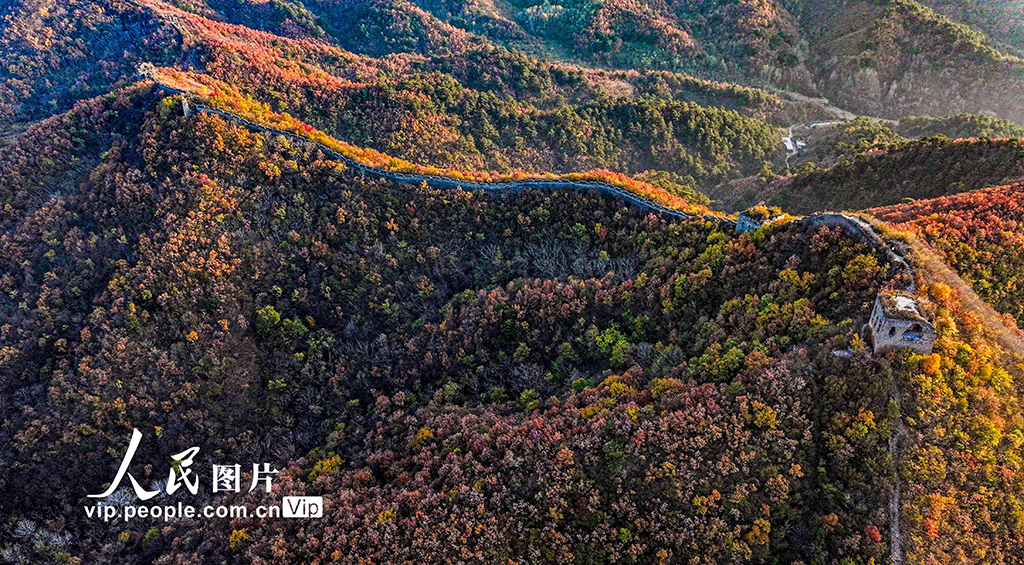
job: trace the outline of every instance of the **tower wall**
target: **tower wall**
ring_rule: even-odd
[[[891,318],[887,317],[881,303],[881,299],[876,297],[876,301],[869,324],[871,328],[873,350],[877,353],[892,349],[910,349],[920,354],[928,354],[932,352],[936,335],[934,327],[926,321],[911,319]]]

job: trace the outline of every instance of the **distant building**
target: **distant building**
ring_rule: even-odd
[[[889,349],[911,349],[920,354],[931,354],[936,336],[935,328],[921,315],[916,300],[905,292],[885,292],[878,295],[869,323],[871,330],[873,348],[876,353]]]
[[[751,208],[739,214],[736,225],[736,230],[741,233],[753,231],[759,228],[763,225],[783,216],[781,209],[774,207],[771,208],[761,205]]]

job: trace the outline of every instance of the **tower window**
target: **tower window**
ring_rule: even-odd
[[[911,341],[918,341],[922,339],[922,326],[915,323],[907,330],[902,334],[903,339]]]

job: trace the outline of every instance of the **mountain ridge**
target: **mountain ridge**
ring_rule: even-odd
[[[888,0],[824,3],[764,0],[698,2],[483,0],[19,0],[0,9],[0,330],[0,561],[15,563],[509,563],[642,563],[985,564],[1021,561],[1024,349],[1018,329],[1024,231],[1021,144],[1013,58],[1002,59],[1002,44],[912,1]],[[160,505],[267,507],[287,496],[323,496],[322,519],[96,520],[83,510],[116,474],[127,441],[143,437],[129,469]],[[914,348],[886,349],[870,329],[894,292],[932,329]],[[213,492],[209,465],[261,465],[277,468],[270,492]],[[171,454],[194,448],[199,491],[164,489]],[[126,482],[101,504],[142,505]],[[721,206],[745,213],[742,233]],[[834,72],[850,84],[821,83]]]

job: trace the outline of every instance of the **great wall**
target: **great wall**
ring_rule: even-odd
[[[196,103],[185,102],[186,114],[195,111],[217,115],[255,131],[279,135],[300,143],[312,144],[331,158],[338,160],[360,174],[384,179],[403,184],[425,184],[431,188],[446,189],[480,190],[495,194],[516,192],[529,189],[598,191],[626,202],[636,207],[653,213],[681,219],[700,219],[734,227],[736,221],[720,215],[685,212],[652,202],[623,188],[605,182],[539,178],[510,181],[480,182],[433,175],[422,175],[398,172],[367,165],[337,152],[320,143],[296,134],[262,125],[228,111]],[[156,82],[160,89],[170,94],[187,97],[190,93]]]
[[[180,96],[186,117],[194,111],[209,113],[239,124],[254,131],[283,136],[298,143],[312,144],[325,154],[340,161],[360,174],[406,184],[425,184],[431,188],[446,189],[479,190],[494,194],[510,193],[530,189],[597,191],[626,202],[642,210],[678,219],[711,221],[732,229],[737,228],[737,221],[723,216],[685,212],[660,205],[612,184],[595,181],[576,181],[565,179],[530,179],[502,182],[478,182],[432,175],[421,175],[397,172],[370,166],[343,155],[315,141],[293,133],[262,125],[227,111],[189,101],[190,93],[154,81],[160,89],[170,94]],[[838,213],[819,213],[792,220],[792,223],[809,227],[821,226],[838,227],[849,236],[886,257],[890,270],[890,280],[902,278],[907,281],[906,291],[911,295],[915,290],[915,271],[901,253],[907,252],[899,243],[888,243],[869,222],[856,216]],[[899,419],[889,440],[888,449],[892,458],[894,483],[889,496],[888,512],[890,517],[890,562],[894,565],[903,565],[900,507],[901,485],[897,467],[900,437],[904,435],[904,423]],[[901,405],[901,392],[894,382],[890,394],[897,405]],[[881,293],[876,304],[877,309],[881,299]]]
[[[530,189],[597,191],[626,202],[642,210],[674,218],[710,221],[728,227],[735,228],[736,220],[721,215],[684,212],[655,203],[625,189],[606,182],[543,178],[490,182],[470,181],[434,175],[422,175],[398,172],[370,166],[341,154],[314,140],[289,132],[266,126],[225,110],[188,101],[192,93],[171,87],[154,80],[159,89],[182,98],[186,114],[196,111],[213,114],[234,122],[254,131],[278,135],[300,143],[312,144],[331,158],[338,160],[360,174],[384,179],[403,184],[425,184],[431,188],[446,189],[461,189],[469,191],[483,191],[494,194],[509,193]],[[889,244],[885,241],[869,223],[855,216],[837,213],[818,213],[791,221],[801,225],[839,227],[851,237],[866,245],[874,251],[882,253],[898,272],[912,275],[912,270],[904,258]]]

